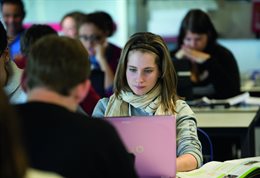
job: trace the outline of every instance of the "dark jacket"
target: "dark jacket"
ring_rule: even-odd
[[[239,94],[240,92],[240,78],[238,66],[236,61],[233,55],[229,50],[222,46],[218,44],[216,44],[203,51],[209,54],[212,57],[205,62],[201,64],[196,63],[200,74],[204,73],[206,71],[208,72],[208,76],[205,80],[201,81],[198,83],[193,83],[193,86],[205,86],[211,84],[213,85],[215,92],[212,96],[206,96],[210,98],[222,99],[232,97]],[[175,53],[179,50],[177,49],[171,52],[171,54],[173,61],[175,57]],[[198,97],[203,97],[201,96],[194,96],[195,98]]]
[[[16,108],[20,117],[20,121],[23,133],[23,138],[26,150],[32,167],[37,169],[55,172],[67,178],[85,178],[89,177],[93,178],[110,177],[137,177],[133,165],[127,152],[114,128],[106,122],[96,119],[90,119],[80,114],[75,113],[57,105],[38,102],[29,102],[29,103],[17,105]]]

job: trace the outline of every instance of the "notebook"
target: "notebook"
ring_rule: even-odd
[[[176,171],[176,121],[174,116],[132,116],[130,117],[115,117],[107,119],[116,129],[129,152],[135,154],[135,167],[139,176],[142,177],[175,177]]]

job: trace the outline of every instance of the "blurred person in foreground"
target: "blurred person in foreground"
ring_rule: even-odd
[[[61,177],[53,173],[38,170],[30,168],[26,153],[21,139],[21,131],[19,121],[17,120],[17,116],[13,107],[9,104],[8,99],[1,87],[0,89],[0,132],[1,130],[0,139],[0,178],[61,178]]]
[[[115,129],[107,122],[90,119],[82,114],[76,113],[77,106],[86,95],[89,90],[90,84],[89,78],[90,72],[90,65],[87,52],[80,41],[66,37],[61,37],[54,35],[49,35],[38,40],[32,47],[29,52],[28,61],[25,71],[27,76],[25,81],[28,95],[28,102],[24,104],[16,105],[17,110],[23,131],[23,138],[30,163],[33,168],[55,172],[65,177],[73,178],[86,177],[136,177],[136,173],[129,155],[126,150]]]

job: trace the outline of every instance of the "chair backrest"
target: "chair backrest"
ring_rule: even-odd
[[[199,128],[197,128],[198,137],[202,145],[203,162],[204,164],[208,162],[213,161],[213,145],[211,140],[208,134],[203,130]]]

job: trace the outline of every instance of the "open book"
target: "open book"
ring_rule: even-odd
[[[250,157],[252,158],[248,158],[233,160],[222,162],[213,161],[207,163],[200,168],[199,169],[188,172],[178,172],[176,176],[178,178],[259,178],[260,176],[260,157]]]

